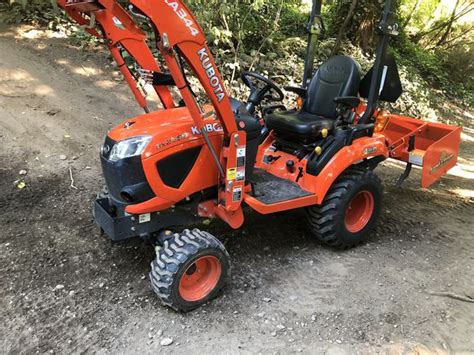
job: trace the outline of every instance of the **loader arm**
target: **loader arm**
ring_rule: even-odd
[[[130,4],[151,20],[154,27],[157,40],[157,46],[164,58],[169,70],[175,81],[186,104],[199,128],[203,128],[202,117],[202,112],[185,80],[180,64],[177,58],[178,54],[185,60],[200,82],[216,111],[217,116],[222,124],[227,136],[237,131],[237,128],[227,92],[212,55],[206,43],[205,34],[195,18],[182,1],[164,0],[159,1],[145,0],[131,0]]]
[[[58,0],[58,5],[65,10],[68,15],[81,26],[85,27],[85,30],[92,35],[103,39],[111,53],[139,105],[148,113],[148,108],[145,95],[140,89],[137,80],[132,74],[126,65],[123,56],[123,51],[127,51],[129,55],[135,59],[137,64],[144,70],[156,72],[162,72],[156,61],[146,41],[146,35],[134,22],[128,13],[118,4],[112,0],[88,1]],[[161,86],[155,86],[154,88],[162,103],[165,108],[171,108],[175,106],[171,93],[167,87]]]
[[[238,153],[246,150],[246,132],[238,130],[227,91],[208,46],[202,29],[189,9],[179,0],[129,0],[129,7],[134,13],[149,19],[155,32],[156,46],[165,60],[168,69],[197,127],[202,135],[219,171],[219,198],[215,213],[230,224],[238,225],[244,222],[241,206],[245,182],[236,179],[229,171],[234,171],[238,163]],[[94,28],[87,28],[87,32],[104,39],[139,104],[148,112],[145,95],[140,91],[135,78],[125,64],[121,51],[126,50],[144,70],[160,73],[160,69],[146,41],[146,35],[135,23],[130,15],[114,0],[58,0],[58,4],[65,10],[70,17],[83,26],[94,20],[101,33]],[[215,117],[221,124],[224,131],[224,145],[222,151],[216,152],[208,136],[203,120],[209,116],[196,100],[187,80],[180,59],[185,61],[198,79],[212,104],[215,111]],[[167,87],[159,85],[154,87],[165,109],[176,107]]]

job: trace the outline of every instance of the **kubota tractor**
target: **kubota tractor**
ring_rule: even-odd
[[[202,31],[195,18],[181,0],[130,0],[126,9],[114,0],[57,0],[71,18],[105,43],[145,114],[125,121],[109,132],[102,149],[101,159],[108,192],[95,201],[94,215],[97,224],[112,239],[117,241],[139,236],[154,241],[157,252],[150,274],[152,287],[164,304],[180,311],[189,311],[216,297],[229,273],[229,256],[221,242],[206,231],[180,229],[194,224],[201,218],[219,218],[236,230],[244,224],[244,207],[266,214],[302,208],[307,210],[308,232],[330,247],[347,248],[358,244],[374,227],[381,212],[382,184],[374,172],[379,163],[390,158],[408,163],[398,183],[407,178],[413,164],[422,167],[422,187],[430,186],[456,164],[461,134],[460,128],[392,114],[378,108],[378,101],[396,102],[402,91],[395,60],[387,51],[390,38],[397,35],[396,17],[392,10],[393,0],[387,0],[379,23],[376,29],[379,39],[374,66],[363,78],[358,63],[348,56],[337,56],[329,59],[313,73],[314,50],[321,27],[321,0],[315,0],[308,28],[309,40],[302,87],[284,89],[299,95],[297,108],[289,110],[280,104],[286,95],[275,83],[258,73],[244,72],[241,77],[251,91],[245,104],[229,97]],[[151,85],[162,102],[163,109],[150,113],[143,84]],[[187,77],[190,71],[198,79],[208,98],[208,104],[200,104]],[[163,58],[167,72],[162,71],[148,44],[152,39]],[[149,40],[139,24],[148,21],[156,34]],[[133,66],[124,61],[125,54],[134,60]],[[262,102],[274,101],[275,105],[263,108]],[[173,98],[172,89],[179,93],[179,99]]]

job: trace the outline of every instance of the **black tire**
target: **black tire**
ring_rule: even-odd
[[[230,269],[229,256],[222,243],[212,235],[206,232],[195,229],[191,231],[186,230],[180,234],[174,234],[171,238],[164,240],[163,246],[157,253],[157,257],[151,264],[150,280],[154,291],[165,305],[177,311],[184,312],[192,311],[216,297],[219,293],[229,275]],[[184,276],[190,278],[195,273],[200,271],[197,266],[203,260],[211,260],[214,266],[220,268],[220,275],[214,278],[215,286],[211,286],[209,292],[196,299],[185,298],[184,292],[188,292],[180,285]],[[189,274],[190,269],[194,269],[193,274]]]
[[[336,248],[340,248],[344,249],[353,247],[361,243],[364,239],[375,226],[378,220],[382,207],[383,189],[381,181],[373,171],[355,168],[351,168],[340,176],[329,190],[321,205],[313,206],[307,208],[307,216],[312,231],[315,237],[326,245]],[[363,200],[362,204],[367,204],[366,209],[361,212],[364,217],[354,224],[350,218],[354,216],[349,208],[354,201],[358,201],[361,197]],[[373,203],[373,210],[370,212]],[[361,229],[354,228],[361,227]]]

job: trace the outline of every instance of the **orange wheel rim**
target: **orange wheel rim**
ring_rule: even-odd
[[[205,256],[198,259],[191,265],[187,269],[182,275],[179,286],[179,291],[180,295],[185,301],[192,302],[198,301],[203,299],[207,296],[214,290],[218,283],[222,273],[222,267],[219,259],[213,256]]]
[[[374,198],[372,194],[368,191],[363,191],[355,195],[349,203],[345,216],[345,225],[347,230],[352,233],[358,233],[366,227],[370,220],[373,214],[375,206]]]

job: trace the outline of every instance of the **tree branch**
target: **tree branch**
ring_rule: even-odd
[[[257,51],[257,56],[259,55],[262,49],[266,42],[274,33],[277,30],[279,21],[280,19],[283,6],[284,0],[282,0],[280,4],[280,6],[276,14],[276,16],[274,20],[273,27],[271,31],[264,39],[259,47]],[[257,58],[258,57],[255,57],[252,62],[249,70],[253,70],[253,68],[256,62]]]
[[[404,22],[401,27],[403,29],[405,29],[410,22],[413,16],[413,15],[416,11],[420,4],[420,1],[422,0],[416,0],[415,4],[412,9],[407,18]]]
[[[353,17],[357,6],[358,0],[353,0],[352,2],[347,16],[341,27],[337,37],[336,42],[331,53],[331,57],[335,55],[339,50],[342,40],[346,32],[346,29]]]

